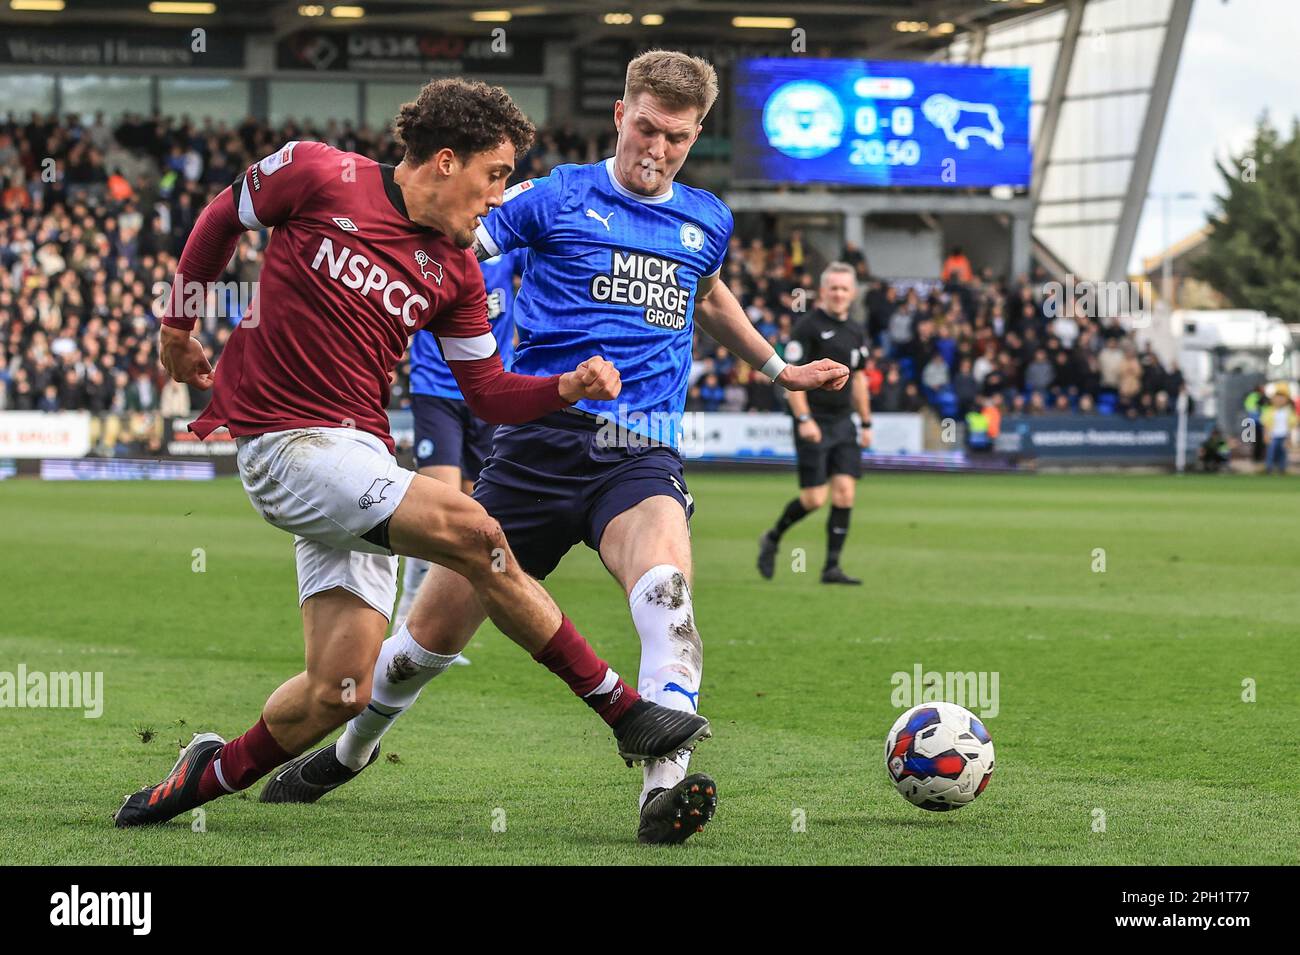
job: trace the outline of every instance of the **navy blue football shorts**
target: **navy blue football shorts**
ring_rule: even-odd
[[[825,485],[832,475],[843,474],[857,479],[861,477],[862,470],[861,455],[857,427],[848,413],[829,417],[813,416],[823,436],[819,443],[808,442],[799,437],[796,426],[795,440],[799,485],[800,489]]]
[[[473,495],[500,524],[522,569],[539,580],[549,575],[573,546],[582,541],[596,551],[609,521],[650,497],[666,495],[679,501],[689,521],[695,506],[686,486],[682,460],[677,451],[662,445],[636,446],[638,442],[610,442],[593,416],[561,411],[525,425],[498,427],[492,453],[478,480]]]
[[[474,416],[463,400],[414,394],[411,405],[414,419],[414,456],[417,469],[436,466],[460,467],[463,480],[475,481],[491,451],[492,437],[495,427]]]

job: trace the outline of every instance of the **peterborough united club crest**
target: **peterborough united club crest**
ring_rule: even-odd
[[[683,247],[690,251],[700,251],[704,245],[704,234],[701,228],[696,224],[689,222],[682,225],[680,232],[680,239]]]

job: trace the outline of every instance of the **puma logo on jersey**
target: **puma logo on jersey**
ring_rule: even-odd
[[[613,211],[602,217],[592,209],[588,208],[586,211],[586,216],[602,223],[608,232],[610,230],[609,219],[612,218]]]
[[[394,482],[390,480],[381,478],[373,481],[368,491],[360,497],[358,504],[363,509],[368,509],[374,505],[386,499],[385,495],[387,490]]]
[[[442,284],[444,274],[442,265],[429,257],[427,253],[422,250],[417,250],[415,254],[415,259],[421,270],[422,276],[427,279],[432,277],[438,286]]]

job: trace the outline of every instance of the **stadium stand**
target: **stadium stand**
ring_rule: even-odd
[[[208,395],[168,381],[157,361],[154,308],[199,210],[246,165],[292,139],[317,139],[391,163],[401,158],[389,132],[331,122],[321,129],[288,121],[277,128],[249,119],[234,128],[185,118],[128,116],[113,129],[103,122],[10,113],[0,124],[0,337],[0,410],[88,410],[96,416],[92,437],[98,453],[113,454],[125,445],[155,450],[163,439],[163,418],[188,416],[202,408]],[[1140,416],[1168,413],[1183,385],[1181,373],[1139,350],[1116,321],[1047,315],[1041,273],[1009,283],[970,263],[925,281],[893,282],[874,276],[861,252],[847,245],[840,257],[854,265],[862,282],[852,317],[866,324],[873,346],[866,369],[877,411],[932,411],[938,418],[959,417],[988,406],[1011,413],[1075,412]],[[736,235],[723,273],[757,327],[782,352],[801,310],[814,306],[818,272],[826,265],[795,230],[788,235]],[[688,409],[708,411],[780,411],[783,399],[766,379],[701,335],[696,342]],[[563,126],[542,131],[515,178],[542,175],[559,162],[592,162],[612,149],[612,136],[584,136]],[[205,319],[203,339],[215,362],[248,302],[232,298],[213,307]],[[222,279],[248,289],[256,281],[265,235],[246,234]],[[410,404],[405,364],[393,384],[391,408]]]

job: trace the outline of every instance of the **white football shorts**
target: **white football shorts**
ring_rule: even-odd
[[[269,524],[295,535],[300,604],[314,594],[341,587],[360,597],[388,618],[396,597],[397,556],[361,536],[392,516],[416,474],[399,466],[381,439],[356,429],[321,427],[291,430],[237,438],[237,462],[242,483],[255,509]]]

